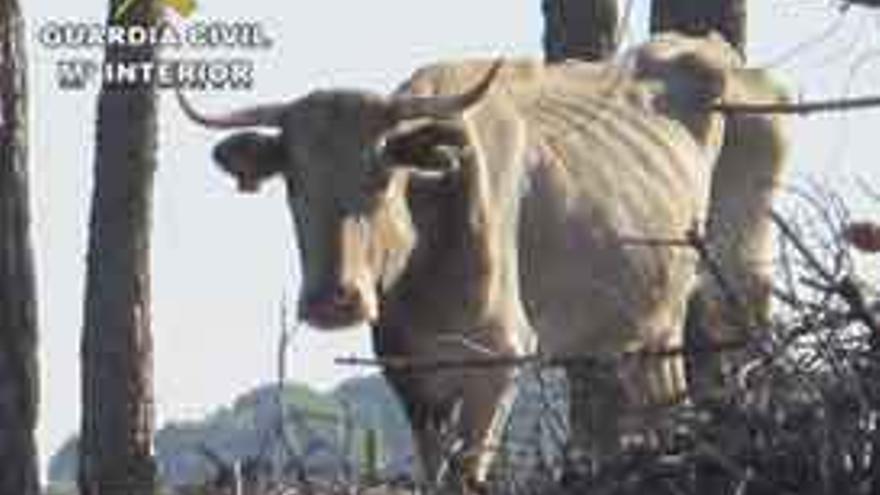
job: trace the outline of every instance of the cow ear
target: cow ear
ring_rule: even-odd
[[[382,161],[390,167],[404,168],[413,172],[416,176],[441,177],[460,169],[463,163],[470,158],[473,152],[466,132],[461,123],[455,122],[432,121],[396,130],[386,136],[380,150]]]
[[[233,177],[236,181],[239,192],[250,193],[256,193],[264,181],[282,170],[286,161],[284,148],[278,136],[249,131],[234,134],[224,139],[214,147],[213,158],[222,170]]]

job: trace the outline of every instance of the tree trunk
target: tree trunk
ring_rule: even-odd
[[[703,35],[712,30],[718,31],[725,39],[739,50],[741,54],[745,54],[746,34],[746,0],[653,0],[651,11],[651,32],[677,31],[693,35]]]
[[[37,337],[36,304],[33,261],[30,239],[27,146],[26,62],[24,48],[24,27],[17,0],[0,0],[0,495],[37,495],[39,491],[34,433],[38,398],[38,376],[36,350]]]
[[[617,35],[618,9],[617,0],[543,0],[542,6],[545,20],[544,49],[547,61],[555,62],[567,59],[600,60],[612,55],[617,48]]]
[[[153,455],[152,339],[150,325],[150,278],[149,251],[152,187],[156,161],[156,104],[154,87],[145,84],[118,86],[105,82],[99,95],[96,135],[94,186],[92,199],[83,332],[81,344],[83,402],[79,464],[79,486],[82,495],[154,495],[155,467]],[[155,47],[114,46],[106,50],[106,63],[155,62]],[[159,12],[159,1],[144,0],[133,3],[120,22],[127,24],[153,25]],[[111,17],[123,0],[110,0]]]

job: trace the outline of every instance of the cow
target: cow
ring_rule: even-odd
[[[178,92],[181,107],[193,121],[215,129],[264,128],[236,132],[214,146],[213,157],[244,192],[256,192],[267,178],[282,177],[296,231],[303,274],[298,314],[315,328],[333,330],[368,323],[378,356],[426,360],[521,355],[538,351],[555,356],[646,351],[681,346],[687,303],[697,284],[699,257],[683,240],[702,232],[710,210],[711,180],[724,136],[724,117],[709,106],[725,96],[741,61],[719,39],[693,40],[672,35],[635,50],[632,64],[571,62],[548,65],[531,59],[449,61],[420,68],[390,96],[355,90],[321,90],[288,102],[260,105],[213,115],[198,110]],[[514,370],[502,367],[416,372],[389,366],[384,372],[403,403],[410,420],[423,480],[435,480],[445,468],[451,427],[455,454],[453,466],[468,487],[484,482],[513,391]],[[681,358],[635,360],[607,374],[576,363],[566,368],[571,390],[570,417],[572,442],[600,456],[617,448],[616,420],[628,406],[680,399],[685,387]],[[653,50],[660,42],[681,48]]]
[[[750,355],[734,350],[750,338],[752,332],[768,325],[770,317],[774,250],[772,205],[783,184],[789,152],[790,131],[787,120],[782,114],[741,112],[726,115],[723,147],[713,172],[710,205],[704,238],[705,256],[710,257],[702,263],[697,286],[691,298],[687,317],[686,334],[690,346],[721,350],[718,352],[695,352],[692,356],[694,368],[688,370],[689,392],[702,398],[710,398],[725,378],[731,376]],[[757,105],[790,103],[787,90],[765,70],[741,67],[729,72],[725,80],[725,100]],[[660,35],[636,51],[636,72],[650,72],[653,65],[675,56],[683,50],[715,50],[724,46],[713,32],[713,42],[671,34]],[[736,57],[735,53],[723,50],[705,56],[718,60],[724,57]],[[742,62],[730,58],[728,65],[738,68]]]

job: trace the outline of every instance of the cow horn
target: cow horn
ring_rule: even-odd
[[[503,64],[503,59],[498,59],[492,65],[480,82],[472,88],[461,94],[446,96],[403,96],[393,99],[393,107],[394,115],[397,119],[402,120],[426,117],[433,118],[445,118],[453,116],[465,110],[479,101],[486,95]]]
[[[283,115],[287,109],[287,105],[279,104],[258,105],[231,111],[224,114],[212,115],[207,115],[195,109],[178,87],[176,91],[178,101],[183,112],[193,121],[206,127],[216,129],[225,129],[245,127],[281,127]]]

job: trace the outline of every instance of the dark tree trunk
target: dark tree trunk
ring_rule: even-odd
[[[29,194],[28,194],[26,71],[23,22],[17,0],[0,0],[0,495],[37,495],[39,491],[34,434],[38,397],[36,300],[32,250],[30,240]]]
[[[743,54],[745,53],[746,37],[746,0],[653,0],[651,14],[651,32],[676,31],[694,35],[703,35],[712,30],[718,31],[723,37]]]
[[[617,35],[618,9],[617,0],[543,0],[542,4],[545,22],[545,29],[543,41],[546,61],[554,62],[566,59],[599,60],[612,55],[617,48]]]
[[[154,88],[148,85],[119,87],[105,82],[99,95],[93,194],[92,199],[83,333],[81,343],[83,412],[81,430],[79,476],[80,492],[84,495],[154,495],[155,467],[153,455],[152,339],[150,325],[150,279],[149,248],[153,177],[156,166],[156,101]],[[145,47],[108,47],[105,58],[108,63],[155,61],[155,48]],[[155,22],[159,9],[157,0],[136,1],[122,19],[123,23],[146,25]],[[110,0],[111,16],[123,1]]]

